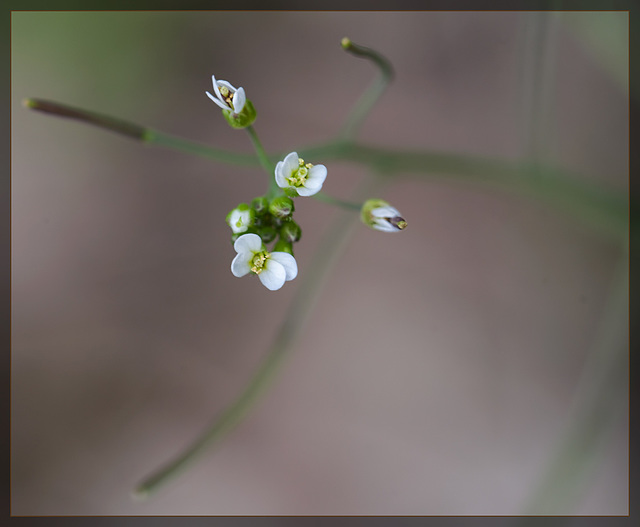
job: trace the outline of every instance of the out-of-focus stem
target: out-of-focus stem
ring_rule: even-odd
[[[376,78],[372,84],[362,95],[350,112],[338,136],[340,140],[346,140],[353,137],[377,101],[393,78],[393,70],[390,62],[378,52],[369,48],[355,44],[346,37],[342,39],[341,45],[346,51],[356,56],[371,60],[379,69],[380,75]]]
[[[331,196],[321,191],[312,196],[318,200],[347,210],[356,211],[361,211],[363,204],[361,203],[357,203],[349,201],[342,200]]]
[[[345,211],[340,213],[336,218],[318,247],[315,256],[301,278],[296,294],[278,331],[262,363],[245,389],[232,405],[225,410],[202,434],[199,438],[180,455],[146,479],[137,487],[133,494],[134,498],[143,499],[148,498],[163,485],[176,477],[209,448],[221,439],[242,420],[268,386],[280,367],[295,341],[304,329],[330,271],[340,255],[356,225],[356,216]],[[380,187],[380,179],[367,177],[355,194],[354,199],[361,199]]]
[[[97,113],[91,112],[55,102],[41,99],[30,98],[23,101],[23,105],[28,108],[55,116],[77,120],[132,138],[140,140],[144,140],[145,133],[146,129],[139,125]]]
[[[246,127],[246,129],[250,137],[259,159],[262,166],[269,176],[269,185],[267,194],[267,198],[275,197],[280,191],[275,180],[274,169],[274,165],[269,158],[264,149],[253,126]]]

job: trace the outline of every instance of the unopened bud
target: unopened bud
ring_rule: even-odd
[[[257,234],[260,236],[264,243],[268,243],[274,240],[277,236],[277,232],[275,228],[267,225],[268,226],[263,226],[257,230]]]
[[[288,197],[284,196],[280,196],[273,199],[269,205],[269,212],[274,216],[278,218],[285,218],[289,217],[294,210],[294,206],[293,201]]]
[[[266,197],[263,196],[254,198],[251,202],[251,208],[259,215],[260,215],[267,211],[269,203]]]
[[[361,210],[361,219],[365,225],[377,230],[385,232],[397,232],[406,228],[407,224],[406,220],[401,216],[398,210],[393,207],[386,201],[378,199],[369,199],[363,206]]]
[[[280,235],[281,239],[285,240],[291,243],[294,243],[300,240],[301,234],[301,229],[299,225],[292,220],[283,224],[280,230]]]

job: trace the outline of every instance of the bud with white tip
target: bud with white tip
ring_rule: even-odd
[[[388,202],[378,199],[371,199],[366,201],[361,210],[361,219],[364,224],[376,230],[387,232],[396,232],[406,229],[407,223],[396,208],[392,207]]]

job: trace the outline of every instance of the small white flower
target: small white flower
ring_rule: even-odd
[[[406,227],[406,221],[401,216],[398,210],[391,206],[384,206],[372,209],[370,213],[373,221],[372,227],[377,230],[385,232],[396,232],[402,230]]]
[[[215,96],[206,90],[207,96],[217,105],[224,110],[229,110],[235,114],[241,113],[246,103],[246,96],[243,88],[241,87],[237,89],[228,82],[223,80],[217,81],[214,75],[212,75],[212,80]]]
[[[380,199],[369,199],[364,204],[361,210],[361,218],[364,224],[376,230],[387,232],[397,232],[406,228],[407,223],[396,208],[391,206],[388,202]]]
[[[267,252],[260,237],[251,233],[239,236],[234,245],[234,249],[238,253],[232,262],[231,267],[232,273],[237,277],[245,276],[251,272],[257,275],[264,286],[273,291],[281,288],[285,281],[293,280],[297,276],[298,270],[296,261],[293,256],[285,252]]]
[[[297,152],[292,152],[285,157],[283,161],[278,162],[275,169],[275,177],[277,185],[281,188],[293,188],[301,196],[310,196],[320,191],[327,175],[327,168],[323,165],[313,165],[310,163],[305,163],[303,159],[299,158]]]
[[[250,209],[243,210],[238,207],[230,212],[227,218],[227,222],[231,228],[233,233],[242,233],[247,231],[252,222]]]

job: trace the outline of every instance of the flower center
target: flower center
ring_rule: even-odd
[[[232,108],[233,108],[232,99],[233,101],[233,93],[225,86],[220,86],[219,89],[221,95],[226,103]]]
[[[287,179],[288,183],[292,186],[297,187],[302,187],[306,181],[310,170],[314,166],[310,163],[305,163],[303,159],[298,158],[299,168],[293,172]]]
[[[251,262],[252,264],[251,271],[258,275],[263,271],[267,260],[270,256],[269,252],[264,251],[258,252],[260,253],[255,253],[253,258]]]

